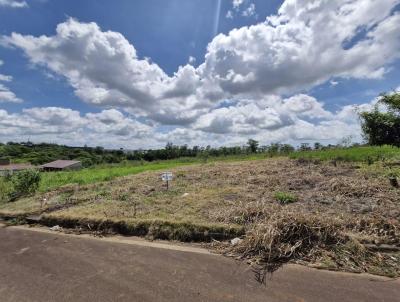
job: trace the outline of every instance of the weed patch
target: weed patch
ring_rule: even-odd
[[[275,199],[281,204],[286,204],[293,203],[297,201],[297,197],[294,194],[285,192],[276,192],[274,195]]]

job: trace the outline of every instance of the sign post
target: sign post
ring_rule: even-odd
[[[169,182],[172,181],[173,177],[172,172],[163,172],[161,175],[161,179],[166,182],[167,190],[169,189]]]

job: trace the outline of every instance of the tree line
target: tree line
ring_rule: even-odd
[[[38,165],[59,159],[69,159],[80,160],[85,167],[99,164],[112,163],[119,163],[126,160],[140,160],[149,161],[175,159],[183,157],[213,157],[235,155],[241,155],[255,153],[264,153],[271,156],[278,155],[286,155],[297,150],[291,144],[272,144],[265,146],[260,146],[259,142],[250,138],[245,146],[222,147],[214,148],[210,146],[203,147],[199,146],[190,147],[186,145],[179,146],[169,142],[165,147],[160,149],[140,150],[129,151],[121,149],[117,150],[108,150],[102,147],[71,147],[63,145],[51,144],[46,143],[36,144],[29,142],[16,143],[16,142],[0,143],[0,158],[8,158],[15,162],[29,162],[35,165]],[[382,94],[378,102],[372,111],[360,112],[361,124],[364,137],[366,141],[369,145],[392,145],[400,147],[400,92]],[[324,146],[317,142],[313,145],[306,143],[301,144],[297,149],[302,151],[328,149],[350,145],[349,140],[339,145],[332,145]]]
[[[289,144],[274,143],[266,146],[260,146],[259,142],[253,139],[249,139],[246,145],[229,147],[225,146],[216,148],[209,146],[204,147],[198,146],[189,147],[188,145],[175,145],[169,142],[164,148],[143,150],[108,150],[101,147],[71,147],[63,145],[41,143],[37,144],[26,142],[19,143],[15,142],[9,142],[5,144],[0,143],[0,158],[9,158],[13,163],[24,162],[29,162],[35,165],[39,165],[59,159],[80,160],[85,168],[93,165],[119,163],[126,161],[146,161],[167,160],[188,157],[213,157],[239,155],[246,155],[256,153],[263,153],[268,156],[287,155],[297,150],[304,151],[315,149],[316,150],[332,148],[338,147],[335,145],[324,146],[318,142],[313,145],[306,143],[301,144],[297,149],[293,146]]]
[[[179,146],[169,143],[162,149],[138,150],[127,152],[127,160],[142,160],[149,161],[174,159],[184,157],[213,157],[237,155],[243,155],[262,152],[263,153],[283,153],[287,154],[296,150],[293,146],[286,144],[271,144],[273,145],[259,147],[259,142],[250,138],[245,146],[222,147],[214,148],[209,145],[205,147],[197,146],[190,147],[186,145]]]

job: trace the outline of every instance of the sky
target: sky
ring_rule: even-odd
[[[304,142],[339,143],[350,138],[354,142],[362,142],[358,111],[372,109],[380,93],[400,90],[400,0],[120,0],[116,1],[100,0],[0,0],[0,142],[17,141],[47,142],[78,146],[103,146],[107,148],[145,149],[163,147],[168,141],[177,144],[223,146],[244,145],[249,138],[259,140],[260,144],[281,143],[299,144]]]

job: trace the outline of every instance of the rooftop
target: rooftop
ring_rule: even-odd
[[[42,168],[57,168],[62,169],[71,166],[75,164],[77,164],[81,163],[80,161],[70,160],[57,160],[55,161],[41,165]]]
[[[34,166],[30,164],[11,164],[7,165],[0,165],[0,171],[15,171],[27,169],[34,168]]]

